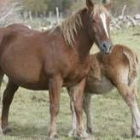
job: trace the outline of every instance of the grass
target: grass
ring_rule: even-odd
[[[49,114],[49,103],[48,92],[37,91],[39,92],[27,90],[20,88],[16,94],[10,110],[9,122],[10,126],[13,130],[11,136],[0,136],[0,140],[44,140],[48,139],[48,130],[50,117]],[[123,140],[127,139],[132,140],[137,140],[131,138],[131,133],[130,129],[131,123],[131,116],[130,112],[128,108],[116,90],[110,93],[103,96],[99,95],[100,96],[93,96],[92,101],[92,108],[91,110],[93,115],[92,115],[94,127],[95,135],[94,133],[95,140]],[[71,113],[69,107],[69,98],[64,88],[62,91],[60,105],[60,112],[58,118],[58,130],[62,140],[72,140],[72,138],[67,138],[67,134],[70,129],[71,125]],[[134,28],[121,31],[114,31],[112,34],[112,38],[115,45],[117,43],[126,45],[132,48],[137,53],[140,59],[140,36],[134,36],[135,33],[140,33],[140,28]],[[5,86],[4,84],[1,89],[4,90]]]

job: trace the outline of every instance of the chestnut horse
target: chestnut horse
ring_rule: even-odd
[[[2,132],[5,133],[9,131],[8,124],[8,118],[9,108],[15,93],[19,87],[22,87],[33,90],[49,90],[50,104],[50,112],[51,118],[49,134],[49,138],[52,139],[57,138],[56,120],[59,110],[59,105],[60,91],[62,86],[73,89],[73,93],[74,103],[76,113],[77,121],[77,134],[81,137],[87,136],[84,130],[83,122],[82,117],[82,110],[83,92],[85,84],[85,78],[89,70],[90,66],[90,58],[89,53],[93,43],[96,43],[102,53],[106,54],[110,53],[112,47],[112,43],[110,37],[110,32],[109,28],[110,20],[111,16],[107,9],[108,5],[105,6],[92,3],[92,0],[86,0],[86,7],[80,10],[70,17],[54,28],[43,32],[36,31],[29,28],[25,26],[20,24],[16,24],[0,29],[0,78],[1,80],[4,74],[8,75],[9,81],[3,95],[3,106],[2,111],[1,124]]]
[[[113,89],[116,88],[123,98],[129,107],[132,113],[132,136],[140,137],[140,114],[137,103],[136,98],[137,94],[138,70],[138,59],[136,54],[131,50],[129,48],[122,45],[115,45],[115,46],[111,54],[107,55],[104,55],[100,53],[97,53],[93,55],[91,55],[91,68],[89,74],[88,73],[85,89],[85,96],[83,104],[84,110],[86,114],[87,122],[87,130],[90,134],[91,133],[93,132],[92,128],[91,119],[90,109],[91,95],[94,94],[103,94],[109,92]],[[73,129],[70,134],[70,135],[75,133],[75,112],[72,105],[73,105],[71,101],[71,107],[73,114]]]

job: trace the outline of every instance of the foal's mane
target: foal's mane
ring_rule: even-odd
[[[85,11],[89,10],[85,7],[86,8],[83,8],[78,11],[69,17],[61,23],[60,28],[61,28],[65,41],[69,44],[67,45],[74,46],[75,41],[75,37],[78,33],[79,30],[82,29],[83,25],[82,21],[82,17],[81,16],[83,12],[83,11],[87,10]],[[108,16],[110,16],[110,14],[105,8],[103,5],[95,4],[94,3],[94,7],[92,12],[91,13],[91,17],[97,14],[104,13]]]

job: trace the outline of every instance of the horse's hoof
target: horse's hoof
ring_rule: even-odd
[[[140,133],[137,133],[133,135],[133,137],[140,138]]]
[[[7,135],[8,134],[12,133],[12,129],[8,128],[4,128],[6,129],[3,129],[3,134]]]
[[[3,131],[1,127],[0,129],[0,136],[4,135],[3,134]]]
[[[94,133],[93,128],[87,128],[87,131],[86,132],[90,134],[93,134]]]
[[[49,140],[60,140],[60,139],[57,134],[54,135],[49,137]]]
[[[79,132],[78,136],[83,139],[90,137],[89,136],[89,134],[85,131],[84,131],[80,133]]]
[[[76,137],[77,135],[77,134],[76,130],[70,130],[68,134],[68,137]]]
[[[132,130],[132,137],[140,138],[140,129],[138,130]]]

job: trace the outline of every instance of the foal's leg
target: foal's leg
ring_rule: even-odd
[[[3,99],[2,116],[1,114],[1,127],[4,134],[5,134],[10,131],[11,131],[8,127],[8,120],[9,108],[14,96],[14,95],[18,88],[18,86],[13,83],[14,82],[9,81],[6,88],[4,92]]]
[[[118,87],[117,87],[119,91],[122,95],[125,101],[129,107],[132,113],[132,136],[139,137],[140,137],[140,114],[139,109],[137,104],[136,95],[137,90],[136,89],[135,85],[134,85],[131,87],[130,88],[127,84],[121,83],[120,83]]]
[[[76,130],[77,128],[77,135],[84,138],[84,137],[88,137],[88,134],[84,131],[83,116],[83,111],[82,113],[83,105],[83,101],[84,91],[85,83],[85,79],[83,79],[80,83],[70,89],[71,94],[70,92],[70,94],[72,98],[74,108],[76,117],[77,125]],[[74,116],[73,117],[74,119]]]
[[[134,116],[133,114],[132,119],[132,136],[136,137],[140,137],[140,115],[139,108],[138,108],[136,96],[137,96],[137,88],[138,90],[137,85],[134,85],[133,88],[133,92],[135,96],[135,103],[136,101],[135,109],[132,111],[135,113],[132,113],[137,115]]]
[[[50,105],[50,109],[51,121],[50,125],[49,138],[51,140],[57,139],[58,138],[56,124],[56,120],[59,110],[59,106],[60,92],[63,82],[61,77],[53,77],[55,78],[51,78],[49,81],[49,89]]]
[[[92,123],[91,114],[91,109],[90,111],[91,103],[91,94],[87,93],[86,93],[84,98],[83,107],[86,115],[87,125],[87,132],[91,134],[93,133]]]

